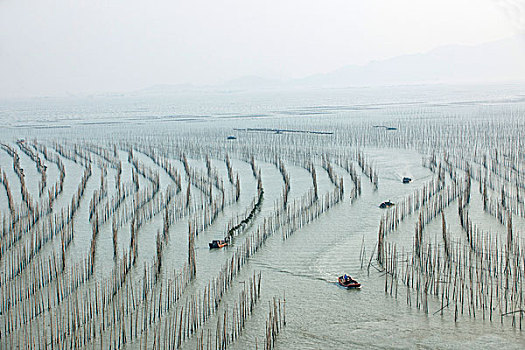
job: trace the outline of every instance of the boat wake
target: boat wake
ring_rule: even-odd
[[[286,270],[279,267],[274,266],[267,264],[261,263],[257,263],[256,265],[268,270],[271,270],[279,273],[291,275],[296,277],[303,278],[311,280],[317,280],[322,281],[328,283],[338,284],[338,283],[337,279],[331,279],[324,277],[317,276],[310,274],[299,273],[292,271]]]

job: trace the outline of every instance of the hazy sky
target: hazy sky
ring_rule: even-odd
[[[444,45],[457,44],[477,44],[511,36],[524,28],[525,0],[335,0],[314,1],[308,0],[187,0],[0,0],[0,97],[117,91],[128,91],[156,84],[214,84],[247,75],[286,79],[333,70],[349,64],[360,64],[404,54],[422,52]]]

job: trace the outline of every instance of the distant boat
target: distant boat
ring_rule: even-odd
[[[384,209],[389,208],[395,206],[395,203],[394,203],[390,201],[386,201],[382,203],[379,206],[379,208]]]
[[[402,182],[405,184],[407,184],[411,182],[412,180],[411,178],[407,177],[403,177]]]
[[[382,125],[373,125],[374,128],[383,128],[388,131],[394,131],[398,129],[395,127],[390,127]]]
[[[210,250],[211,249],[218,248],[222,248],[228,245],[228,242],[225,240],[213,240],[213,241],[209,243]]]
[[[361,286],[361,284],[359,283],[350,276],[345,274],[345,275],[338,277],[338,281],[339,285],[345,288],[350,289],[360,288]]]
[[[227,136],[227,140],[235,140],[238,138],[236,136],[230,135],[231,136]]]

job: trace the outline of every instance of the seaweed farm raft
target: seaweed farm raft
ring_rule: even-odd
[[[325,349],[340,346],[340,340],[355,348],[487,348],[523,348],[525,320],[525,197],[525,103],[520,98],[479,103],[457,93],[441,94],[439,102],[427,101],[424,94],[405,104],[386,98],[370,103],[366,95],[349,98],[346,90],[323,92],[307,101],[300,96],[281,98],[226,94],[201,105],[181,98],[178,103],[93,97],[98,105],[65,99],[59,111],[45,100],[7,106],[5,115],[14,116],[0,132],[0,349]],[[136,117],[143,110],[153,111],[155,117]]]

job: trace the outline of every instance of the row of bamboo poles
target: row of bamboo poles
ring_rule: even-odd
[[[42,195],[46,187],[47,177],[47,166],[45,166],[38,154],[34,149],[28,146],[24,140],[18,140],[16,143],[22,152],[24,152],[35,164],[37,171],[41,174],[41,178],[39,182],[39,196],[43,196]]]
[[[368,161],[366,157],[362,151],[357,151],[356,154],[357,163],[361,169],[362,171],[367,177],[373,186],[376,191],[378,188],[379,182],[379,178],[377,169],[374,169],[373,165]]]
[[[253,277],[243,283],[243,288],[231,308],[225,307],[222,313],[218,315],[214,335],[209,328],[205,336],[203,329],[196,337],[196,349],[201,350],[207,349],[214,350],[225,350],[240,337],[248,319],[253,313],[261,295],[261,272],[256,275],[254,271]]]
[[[197,274],[196,248],[199,233],[211,227],[226,206],[240,200],[240,177],[234,171],[229,154],[240,156],[238,151],[223,155],[228,178],[225,185],[211,158],[212,154],[200,153],[200,157],[182,148],[170,154],[144,145],[130,147],[128,143],[103,147],[86,143],[80,144],[54,143],[52,153],[43,146],[37,146],[48,162],[57,154],[57,167],[61,157],[85,169],[100,171],[98,185],[92,187],[85,200],[91,224],[91,242],[88,253],[67,265],[65,257],[77,225],[73,219],[90,178],[82,177],[83,190],[74,197],[75,205],[61,215],[51,215],[63,228],[50,230],[53,234],[46,244],[59,236],[59,244],[49,247],[45,256],[38,250],[32,263],[21,270],[26,272],[5,285],[7,300],[18,298],[16,303],[5,307],[1,325],[4,330],[0,342],[7,347],[81,348],[89,346],[116,349],[132,345],[144,348],[178,348],[191,344],[201,348],[224,348],[232,345],[239,337],[260,296],[260,274],[256,296],[244,288],[231,309],[223,305],[226,295],[232,288],[232,283],[249,261],[275,233],[287,237],[314,220],[342,200],[344,195],[343,178],[332,162],[348,172],[354,185],[350,198],[356,198],[361,192],[361,181],[351,161],[321,153],[320,161],[334,187],[329,193],[320,193],[314,162],[306,166],[312,177],[312,188],[299,198],[289,199],[291,183],[285,163],[307,164],[308,154],[275,156],[278,152],[260,157],[276,165],[283,179],[283,190],[273,210],[264,217],[254,220],[262,204],[264,190],[261,173],[252,154],[246,154],[241,157],[248,160],[257,183],[257,193],[253,201],[230,229],[238,225],[236,235],[247,233],[233,248],[230,255],[214,277],[203,288],[193,287]],[[188,245],[187,260],[182,268],[173,271],[164,263],[171,226],[184,218],[188,218]],[[264,348],[273,348],[278,334],[286,323],[285,302],[274,298],[268,314]],[[111,236],[114,268],[106,281],[94,281],[100,246],[100,237],[107,233]],[[155,241],[155,254],[145,261],[141,277],[137,253],[144,238]],[[160,216],[162,228],[149,238],[139,231],[156,216]],[[129,227],[130,234],[129,246],[119,247],[119,233]],[[163,187],[157,169],[163,169],[174,184]],[[204,161],[203,171],[189,164],[188,154]],[[130,166],[131,182],[126,184],[122,177],[123,166]],[[148,167],[140,159],[139,152],[151,159],[156,167]],[[107,185],[111,169],[115,170],[114,190]],[[180,162],[187,187],[182,184],[182,178],[174,162]],[[119,149],[128,154],[128,163],[119,159]],[[362,162],[365,174],[371,168],[367,160]],[[32,285],[33,280],[37,281],[27,294],[23,292],[26,285]],[[377,177],[377,170],[373,170],[371,182]],[[255,285],[255,275],[247,285]],[[212,319],[218,322],[216,328],[211,323]]]
[[[465,316],[504,323],[508,319],[512,326],[521,329],[525,306],[523,298],[524,258],[522,244],[519,234],[514,229],[512,217],[520,214],[506,204],[515,196],[508,196],[503,188],[498,194],[497,186],[488,186],[487,182],[508,181],[495,172],[493,179],[488,181],[487,157],[483,156],[479,173],[474,170],[472,164],[461,157],[455,159],[445,151],[440,161],[434,153],[425,164],[438,175],[439,186],[428,184],[418,191],[427,193],[418,198],[427,198],[407,207],[408,198],[397,211],[392,210],[380,220],[378,251],[378,261],[384,272],[385,280],[385,292],[398,298],[398,289],[400,284],[406,288],[406,303],[428,313],[450,315],[457,323]],[[400,249],[398,245],[386,241],[386,232],[396,230],[399,222],[413,213],[419,213],[416,223],[415,235],[411,249]],[[477,203],[484,212],[496,218],[506,233],[484,231],[471,219],[470,208]],[[444,211],[451,203],[457,201],[459,223],[465,235],[451,234]],[[430,244],[424,232],[425,225],[438,216],[441,216],[441,240]],[[471,189],[473,181],[479,181],[480,203],[472,202]],[[517,171],[518,167],[508,162],[496,172]],[[444,176],[446,170],[452,184],[445,185]],[[492,170],[498,169],[498,161],[492,161]],[[496,204],[490,209],[490,201]],[[459,173],[463,173],[465,178],[459,177]],[[481,174],[484,167],[486,176]]]
[[[60,304],[64,300],[69,303],[69,299],[70,301],[72,296],[77,294],[71,293],[63,292],[62,288],[61,290],[57,290],[57,299],[56,303]],[[51,330],[51,338],[56,337],[55,341],[51,341],[51,348],[55,344],[59,347],[62,345],[67,344],[63,339],[61,340],[60,332],[54,332],[55,335],[53,337],[53,330]],[[87,275],[92,274],[93,272],[93,262],[94,250],[95,244],[92,244],[90,259],[87,260],[85,265],[88,269]],[[98,212],[95,212],[93,223],[93,235],[92,242],[94,242],[98,233],[99,228],[98,223]],[[16,320],[10,322],[7,328],[11,331],[4,333],[11,335],[12,325],[17,324]],[[132,232],[136,232],[136,225],[134,217],[133,218],[131,229]],[[160,248],[161,244],[159,239],[157,261],[161,260]],[[125,271],[121,275],[126,273],[125,270],[129,269],[129,265],[123,264],[121,270]],[[101,176],[101,187],[104,186],[104,171]],[[78,153],[82,154],[81,150],[75,150],[76,157],[78,157]],[[132,233],[132,241],[131,246],[134,246],[134,242],[133,244],[135,234]],[[59,322],[57,318],[56,327],[60,329],[59,325],[63,322]],[[47,309],[49,310],[53,308],[49,301]],[[112,287],[113,292],[108,294],[115,295],[115,287]],[[124,255],[122,262],[129,261]],[[55,279],[60,275],[60,271],[55,274]],[[75,339],[75,343],[69,343],[70,345],[75,344],[75,346],[79,344]],[[153,269],[154,271],[158,272],[158,268],[154,266]],[[87,156],[80,158],[85,160],[90,158]],[[117,284],[115,279],[113,285],[118,284],[123,282],[117,282]],[[29,323],[34,322],[32,317],[30,318]],[[33,341],[25,344],[37,344]],[[53,265],[56,266],[61,266],[58,262]],[[67,152],[64,147],[61,152]],[[69,293],[70,297],[66,299],[65,295],[68,295]],[[11,341],[14,339],[10,336],[9,339]],[[48,344],[48,342],[44,340],[44,344]],[[61,268],[64,268],[62,259],[62,264]],[[57,271],[60,270],[57,268],[53,268]],[[92,211],[95,206],[91,206]],[[29,321],[25,320],[23,322],[27,323]],[[111,338],[114,342],[116,338]],[[72,275],[76,274],[74,270]],[[86,272],[81,275],[85,276]],[[76,328],[76,325],[71,327]],[[72,155],[72,159],[75,159]],[[52,293],[48,293],[48,297],[49,295]],[[43,307],[42,310],[46,310]],[[120,343],[120,337],[119,339],[119,345]],[[157,277],[154,278],[156,281]],[[81,282],[76,284],[79,285]],[[137,208],[135,206],[135,211]],[[165,219],[165,224],[167,221]],[[128,283],[127,281],[123,283]],[[93,335],[96,337],[96,334]],[[167,213],[167,209],[165,212]],[[116,231],[115,229],[112,231]],[[166,228],[164,232],[165,234]],[[59,286],[59,284],[56,285]],[[69,329],[68,332],[69,335]]]

